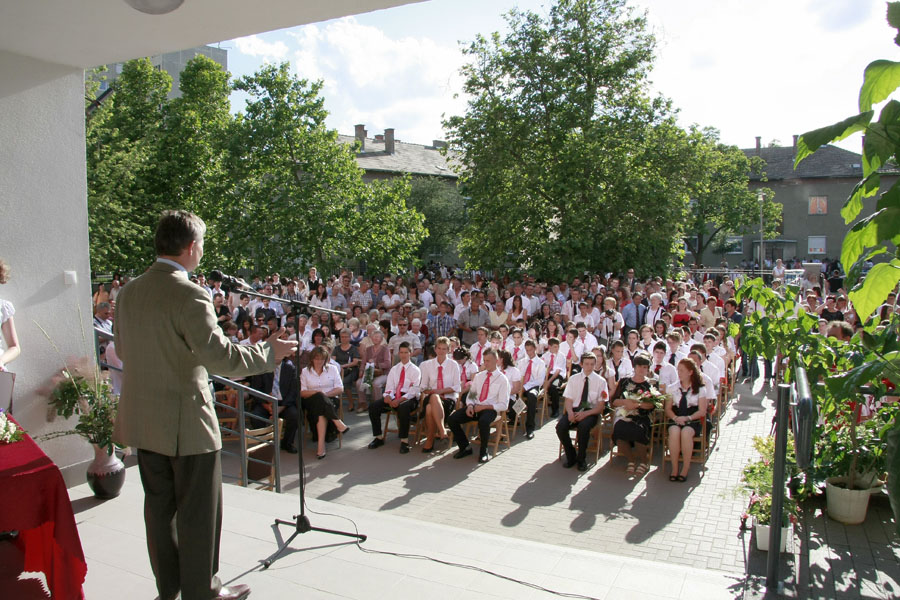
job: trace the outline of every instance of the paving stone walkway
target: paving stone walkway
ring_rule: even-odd
[[[453,449],[429,456],[416,449],[402,456],[394,433],[379,450],[365,448],[372,436],[367,416],[349,415],[345,420],[352,428],[339,449],[332,443],[325,460],[316,460],[311,442],[306,447],[308,497],[430,522],[586,550],[745,576],[748,597],[761,597],[767,554],[756,550],[752,533],[740,531],[740,515],[748,502],[746,496],[735,492],[743,465],[754,456],[752,437],[769,433],[774,412],[774,390],[758,381],[754,385],[738,384],[735,397],[722,420],[722,432],[705,466],[694,465],[686,483],[668,482],[668,465],[663,466],[659,447],[649,473],[641,478],[626,478],[623,459],[602,454],[599,463],[584,473],[563,469],[557,458],[558,444],[552,422],[547,422],[530,442],[520,435],[510,450],[503,450],[486,465],[478,465],[474,457],[454,461]],[[787,597],[900,598],[900,548],[886,498],[873,498],[869,519],[862,527],[845,527],[827,518],[817,502],[811,502],[781,561]],[[287,493],[298,493],[296,457],[282,452],[283,489]]]

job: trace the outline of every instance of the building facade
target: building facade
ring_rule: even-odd
[[[180,75],[190,60],[199,55],[206,56],[222,66],[223,70],[227,71],[227,50],[217,46],[206,45],[187,49],[150,56],[150,61],[157,69],[167,72],[172,79],[172,86],[168,95],[170,99],[181,96],[180,83]],[[121,74],[124,63],[120,62],[111,65],[102,73],[105,78],[101,83],[98,93],[102,93],[109,88],[112,83]]]
[[[753,176],[749,185],[751,189],[769,188],[775,193],[774,201],[783,205],[782,223],[775,238],[763,241],[764,256],[767,261],[799,259],[804,262],[839,258],[843,239],[849,228],[840,213],[843,205],[863,176],[861,155],[832,145],[823,146],[794,169],[797,136],[794,136],[794,145],[785,147],[762,147],[758,137],[756,147],[742,150],[747,156],[759,156],[765,161],[767,182]],[[759,227],[746,235],[729,237],[724,246],[717,251],[711,247],[703,256],[703,265],[717,266],[725,262],[732,267],[759,261]],[[882,168],[881,189],[886,189],[895,182],[900,171],[894,167]],[[862,217],[872,213],[875,205],[875,197],[865,199]]]

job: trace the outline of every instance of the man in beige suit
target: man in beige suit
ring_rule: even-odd
[[[218,326],[210,295],[187,277],[202,260],[205,225],[199,217],[185,211],[165,211],[155,233],[156,262],[142,275],[126,285],[118,295],[114,346],[124,365],[122,390],[114,434],[115,442],[137,449],[140,474],[145,493],[144,514],[150,560],[161,600],[173,600],[181,594],[182,600],[238,600],[250,594],[246,584],[224,589],[216,576],[221,524],[221,440],[207,373],[230,377],[247,376],[274,370],[276,364],[292,353],[296,342],[283,341],[275,334],[267,342],[248,346],[233,345]]]

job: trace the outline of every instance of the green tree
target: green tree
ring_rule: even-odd
[[[687,161],[688,169],[684,174],[689,183],[691,201],[684,228],[685,240],[688,250],[693,256],[693,262],[698,265],[702,263],[702,256],[711,245],[722,247],[728,235],[743,235],[759,227],[761,204],[757,194],[763,195],[762,209],[765,237],[770,238],[776,234],[782,218],[782,206],[773,201],[774,192],[768,188],[753,190],[748,188],[750,174],[754,174],[765,181],[765,162],[759,157],[748,157],[739,148],[720,143],[717,131],[710,129],[701,131],[693,128],[687,140],[694,159]]]
[[[409,205],[425,215],[425,225],[429,234],[423,241],[419,250],[419,258],[426,262],[433,257],[456,253],[461,234],[466,222],[466,210],[465,201],[455,183],[433,177],[420,177],[412,180]]]
[[[352,147],[338,143],[337,133],[325,127],[326,112],[319,82],[309,82],[291,75],[288,63],[267,66],[237,81],[233,87],[250,95],[244,111],[235,118],[227,142],[226,165],[228,176],[220,218],[222,255],[228,268],[248,267],[292,272],[302,263],[313,263],[326,270],[356,259],[374,259],[377,264],[392,268],[411,261],[425,233],[420,212],[405,208],[410,183],[365,186]],[[389,247],[390,257],[381,253]]]
[[[654,38],[647,31],[646,18],[626,7],[625,0],[560,0],[552,5],[546,17],[513,9],[506,17],[510,32],[505,36],[478,37],[464,51],[471,61],[463,68],[464,90],[470,97],[465,114],[445,120],[451,150],[459,154],[461,190],[469,198],[469,219],[459,247],[470,267],[522,267],[538,275],[569,276],[588,269],[637,267],[645,271],[666,271],[677,256],[681,234],[677,224],[687,201],[686,186],[678,180],[678,165],[666,161],[672,151],[659,145],[678,137],[667,100],[648,97],[647,75],[653,59]]]
[[[97,108],[88,114],[86,124],[86,144],[89,226],[92,269],[101,271],[118,269],[142,270],[153,256],[152,245],[148,243],[160,211],[166,206],[165,199],[154,193],[156,160],[158,155],[159,129],[171,80],[166,73],[156,70],[147,58],[125,63],[120,75],[112,85],[114,92]],[[91,100],[96,97],[98,76],[95,70],[86,77],[86,96]]]

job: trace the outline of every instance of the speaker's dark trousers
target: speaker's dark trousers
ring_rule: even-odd
[[[565,410],[557,422],[556,431],[559,439],[564,449],[567,459],[571,462],[576,461],[576,450],[572,443],[569,432],[571,428],[576,428],[576,437],[578,445],[577,456],[577,460],[582,461],[586,459],[586,453],[589,442],[591,431],[598,423],[598,415],[594,414],[587,417],[576,423],[571,423]]]
[[[483,454],[487,449],[488,442],[490,434],[490,426],[497,417],[497,412],[493,409],[489,409],[474,413],[474,417],[468,417],[465,406],[450,415],[448,422],[449,427],[453,433],[454,441],[460,449],[465,449],[469,444],[468,440],[463,430],[462,425],[472,421],[477,421],[478,425],[480,440],[480,450]]]
[[[141,479],[145,493],[144,514],[148,549],[152,570],[156,579],[160,600],[174,600],[180,591],[182,600],[207,600],[215,598],[221,588],[221,582],[217,576],[222,513],[222,496],[220,451],[173,458],[139,448],[138,462]]]

